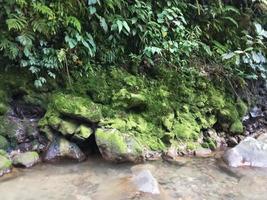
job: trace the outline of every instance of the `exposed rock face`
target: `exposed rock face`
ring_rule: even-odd
[[[31,167],[36,164],[40,161],[39,156],[37,152],[24,152],[26,153],[21,153],[16,155],[12,158],[12,162],[14,166],[20,166],[28,168]]]
[[[223,158],[228,165],[232,167],[248,166],[257,167],[267,167],[267,146],[266,137],[263,137],[266,139],[256,139],[249,137],[248,137],[235,147],[225,152]]]
[[[127,161],[136,163],[144,161],[144,150],[142,146],[139,141],[138,141],[132,136],[126,133],[121,132],[116,129],[97,129],[96,133],[95,134],[96,142],[103,158],[109,161],[122,162],[127,162]]]
[[[10,172],[12,165],[11,159],[10,161],[6,156],[2,155],[0,155],[0,176],[1,176],[9,172]]]
[[[86,158],[84,154],[77,145],[61,137],[55,137],[45,154],[44,159],[46,161],[54,161],[60,159],[67,158],[79,161],[83,161]]]

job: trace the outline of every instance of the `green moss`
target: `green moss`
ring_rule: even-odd
[[[1,149],[0,150],[0,156],[4,156],[4,157],[8,158],[8,154],[5,150]]]
[[[7,157],[0,155],[0,174],[2,174],[7,170],[10,168],[11,168],[12,164],[11,159],[10,161]]]
[[[81,125],[77,128],[79,129],[76,129],[75,134],[75,136],[80,138],[82,139],[86,139],[90,137],[93,133],[93,130],[89,127],[85,125]]]
[[[248,107],[247,106],[242,100],[238,99],[237,102],[237,110],[239,114],[239,115],[242,119],[243,115],[244,117],[245,115],[248,111]]]
[[[235,121],[230,127],[230,132],[236,134],[242,134],[244,130],[244,128],[242,122],[239,120]]]
[[[169,113],[168,115],[163,117],[162,119],[162,123],[165,128],[169,131],[171,131],[173,127],[175,117],[174,113]]]
[[[5,104],[0,102],[0,115],[2,115],[6,113],[8,109],[8,108]]]
[[[0,135],[0,149],[7,150],[8,146],[9,148],[9,143],[6,138]]]
[[[236,107],[235,108],[235,104],[234,104],[229,100],[226,104],[224,108],[220,110],[219,115],[219,119],[221,122],[232,123],[239,119],[239,114]]]
[[[173,133],[177,139],[186,140],[197,140],[198,136],[199,135],[201,126],[197,123],[194,116],[190,113],[178,113],[178,121],[175,122],[173,130]]]
[[[202,142],[202,147],[211,149],[212,150],[216,150],[217,146],[217,145],[216,141],[211,138],[207,138],[203,144]]]
[[[102,117],[101,109],[100,106],[94,103],[89,99],[61,93],[60,93],[53,95],[52,102],[52,106],[50,106],[60,113],[64,115],[73,116],[71,117],[81,118],[85,119],[89,121],[98,122]]]
[[[101,129],[97,129],[96,134],[97,141],[101,144],[105,144],[111,148],[111,151],[114,151],[120,154],[128,153],[127,152],[128,148],[126,142],[125,144],[125,140],[123,136],[119,131],[115,129],[105,130]]]
[[[75,122],[71,121],[62,120],[59,126],[58,131],[64,135],[73,135],[76,131],[78,127],[78,126]]]

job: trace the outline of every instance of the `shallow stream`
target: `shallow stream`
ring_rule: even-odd
[[[82,163],[62,162],[58,164],[40,164],[30,169],[16,169],[10,174],[0,178],[0,200],[57,200],[112,200],[143,199],[156,199],[199,200],[219,199],[226,200],[242,200],[246,199],[250,200],[254,199],[260,200],[267,199],[267,170],[254,168],[228,169],[214,158],[200,159],[190,159],[187,164],[183,166],[179,166],[160,161],[157,161],[144,164],[144,167],[148,167],[159,183],[161,190],[161,196],[149,196],[132,190],[129,183],[129,178],[132,174],[131,169],[134,165],[124,164],[112,164],[95,157],[88,160]]]

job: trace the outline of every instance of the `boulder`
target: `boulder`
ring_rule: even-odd
[[[144,149],[140,143],[135,137],[127,133],[125,133],[121,132],[116,129],[97,129],[95,135],[97,145],[103,158],[109,161],[122,162],[127,162],[127,161],[136,163],[144,161]]]
[[[102,117],[101,109],[98,105],[94,103],[89,99],[84,98],[60,93],[53,96],[52,105],[50,105],[50,109],[54,112],[58,112],[63,115],[67,116],[71,118],[83,120],[90,122],[99,122]]]
[[[79,161],[79,162],[85,160],[85,158],[86,158],[84,154],[77,145],[61,137],[55,137],[51,143],[48,149],[45,153],[44,158],[45,161],[54,161],[60,159],[67,158]]]
[[[10,161],[6,156],[2,155],[0,155],[0,176],[4,175],[5,174],[10,172],[12,165],[11,159]]]
[[[265,139],[263,140],[259,139],[257,140],[253,138],[249,137],[248,137],[235,147],[225,152],[223,156],[224,161],[230,166],[233,167],[247,166],[258,167],[267,167],[267,144]]]
[[[34,151],[30,152],[20,153],[14,156],[13,155],[12,162],[14,166],[20,166],[28,168],[33,166],[39,162],[40,160],[39,156],[37,152],[32,152]]]

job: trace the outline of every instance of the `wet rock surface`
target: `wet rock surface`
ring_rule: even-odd
[[[127,134],[128,133],[123,133],[115,129],[97,129],[96,133],[95,134],[96,139],[96,143],[103,158],[109,161],[120,162],[135,162],[133,163],[143,162],[145,158],[144,155],[144,149],[139,141],[138,141],[134,138],[135,137]]]
[[[232,167],[248,166],[257,167],[267,167],[267,150],[266,135],[262,136],[261,137],[261,138],[256,139],[249,137],[244,140],[239,144],[235,147],[225,152],[224,156],[223,157],[227,164]]]
[[[33,166],[39,162],[40,162],[40,160],[39,156],[37,152],[32,152],[28,151],[30,152],[20,153],[19,153],[13,156],[12,159],[12,164],[15,166],[21,167],[25,167],[28,168]]]
[[[47,151],[45,153],[44,157],[44,161],[50,162],[66,158],[68,159],[72,159],[80,162],[81,161],[85,160],[85,158],[86,158],[84,154],[80,149],[75,143],[70,142],[64,138],[59,136],[60,137],[55,137],[49,146]]]
[[[0,177],[5,174],[10,172],[11,168],[12,168],[12,164],[11,160],[8,160],[10,159],[5,156],[1,155],[0,156]]]

